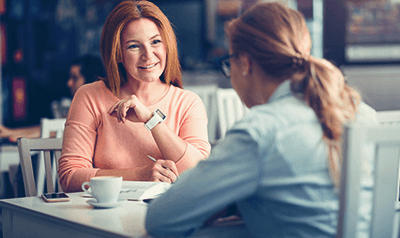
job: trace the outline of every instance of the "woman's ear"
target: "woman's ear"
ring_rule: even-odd
[[[249,56],[245,54],[240,54],[239,57],[242,69],[243,75],[244,76],[245,76],[251,73],[252,64],[251,60]]]

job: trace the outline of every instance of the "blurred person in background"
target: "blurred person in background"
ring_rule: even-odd
[[[69,74],[69,78],[66,85],[70,89],[71,97],[73,97],[78,88],[85,84],[94,82],[105,75],[105,71],[102,63],[101,58],[91,55],[85,55],[72,61],[70,65]],[[4,125],[0,125],[0,138],[7,138],[11,142],[16,142],[18,138],[22,137],[31,138],[36,138],[40,137],[41,129],[40,125],[32,126],[28,127],[12,128],[5,127]],[[71,98],[63,98],[59,101],[54,101],[51,103],[51,107],[54,118],[66,118],[71,102]]]

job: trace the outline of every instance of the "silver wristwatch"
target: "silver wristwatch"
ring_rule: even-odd
[[[153,128],[159,123],[163,122],[165,120],[166,116],[165,114],[160,111],[162,110],[156,109],[153,113],[153,117],[146,123],[144,125],[149,131]]]

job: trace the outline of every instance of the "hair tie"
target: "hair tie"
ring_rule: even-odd
[[[292,67],[296,69],[297,68],[301,67],[304,63],[304,62],[308,60],[308,57],[303,55],[302,53],[296,52],[295,56],[292,59]]]

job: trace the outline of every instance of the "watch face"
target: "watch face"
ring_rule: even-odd
[[[162,119],[163,120],[167,117],[158,109],[155,111]]]

